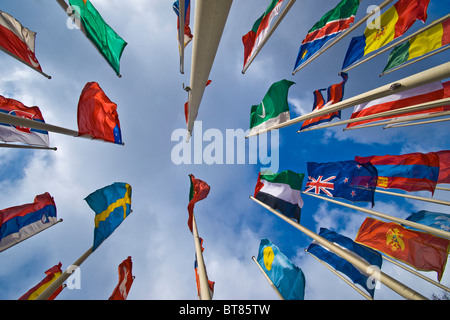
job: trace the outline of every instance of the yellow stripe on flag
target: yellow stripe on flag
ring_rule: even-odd
[[[128,184],[126,184],[127,191],[126,192],[124,198],[119,199],[115,202],[109,205],[108,208],[99,214],[96,215],[94,220],[95,222],[95,228],[98,228],[99,224],[101,221],[105,221],[109,216],[111,212],[120,207],[123,207],[124,213],[124,220],[126,217],[126,204],[132,205],[131,204],[131,186]]]
[[[48,287],[63,273],[61,272],[55,272],[54,275],[53,279],[49,281],[41,286],[31,294],[30,295],[27,300],[34,300]]]

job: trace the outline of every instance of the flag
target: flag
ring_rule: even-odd
[[[184,23],[184,46],[185,46],[192,40],[193,36],[189,25],[190,23],[190,0],[184,0],[185,2]],[[177,29],[178,31],[180,27],[179,10],[179,0],[176,0],[173,4],[173,9],[177,16]]]
[[[132,261],[131,256],[129,256],[119,264],[118,268],[119,280],[117,285],[108,300],[126,300],[135,276],[132,275]]]
[[[20,142],[32,145],[49,146],[49,139],[48,132],[41,130],[1,123],[0,126],[0,140],[7,142]],[[28,107],[16,100],[0,96],[0,112],[6,114],[17,116],[23,118],[45,123],[45,122],[40,110],[37,106]]]
[[[85,30],[88,37],[118,75],[120,74],[120,59],[124,49],[127,44],[104,20],[96,9],[89,0],[69,0],[69,3],[72,9],[79,15],[81,23]]]
[[[117,105],[108,98],[97,82],[88,82],[83,89],[79,98],[77,118],[79,135],[91,135],[94,139],[98,139],[117,144],[122,144],[122,140],[120,123],[117,111]]]
[[[444,150],[436,152],[438,154],[439,158],[439,169],[438,184],[445,183],[450,183],[450,150]]]
[[[406,42],[395,47],[390,54],[388,58],[388,61],[383,71],[385,72],[404,63],[405,62],[424,55],[450,43],[450,19],[447,19],[442,22],[424,31],[410,39]]]
[[[294,70],[310,58],[314,54],[320,50],[327,42],[349,28],[354,21],[355,16],[360,4],[360,0],[341,0],[334,9],[327,12],[309,31],[302,43],[295,63]]]
[[[375,285],[369,277],[362,273],[346,260],[340,257],[314,241],[313,241],[307,249],[307,251],[334,268],[336,270],[348,276],[354,283],[359,285],[365,289],[371,296],[373,299],[375,291]],[[320,228],[319,235],[325,239],[348,251],[353,255],[365,261],[371,265],[376,266],[381,270],[382,262],[382,258],[379,253],[371,249],[356,243],[352,240],[333,231],[324,228]]]
[[[280,81],[273,83],[259,105],[254,105],[251,107],[250,124],[250,134],[273,126],[284,122],[290,119],[289,107],[287,99],[289,87],[295,83],[285,79]]]
[[[185,114],[186,124],[188,123],[189,109],[189,101],[187,101],[184,106],[184,110]],[[207,87],[212,81],[210,80],[208,80],[205,87]]]
[[[269,171],[261,172],[259,174],[257,183],[255,187],[254,197],[274,209],[279,211],[286,216],[297,221],[299,224],[300,220],[301,210],[303,206],[303,201],[301,197],[301,191],[304,174],[294,172],[289,170],[286,170],[275,174]]]
[[[0,252],[54,225],[57,221],[57,212],[54,200],[52,196],[46,192],[44,194],[38,195],[34,198],[34,202],[0,210]]]
[[[438,280],[440,281],[447,261],[447,257],[450,247],[450,240],[445,239],[426,233],[407,229],[396,223],[391,222],[387,223],[368,217],[364,221],[359,230],[355,241],[394,258],[404,262],[418,270],[425,271],[436,271],[438,274]]]
[[[200,299],[201,295],[201,291],[200,282],[198,271],[198,265],[197,256],[195,253],[194,268],[195,275],[197,290],[198,296]],[[210,296],[212,299],[214,292],[214,288],[215,282],[209,280],[207,274],[206,275],[206,276],[208,280],[208,284]],[[202,253],[204,250],[202,243],[203,245],[203,239],[199,237],[201,249]],[[206,271],[206,265],[205,267],[205,273]]]
[[[318,110],[336,103],[342,101],[344,93],[344,87],[349,75],[345,73],[341,73],[343,81],[337,84],[334,84],[328,87],[328,89],[321,89],[314,91],[314,102],[312,111]],[[320,116],[310,119],[304,121],[300,130],[315,126],[325,122],[331,122],[335,118],[341,119],[341,110]],[[323,90],[327,90],[327,100],[326,104],[321,92],[321,91],[325,91]]]
[[[292,263],[279,249],[276,245],[272,244],[270,240],[266,238],[261,240],[258,254],[257,261],[265,273],[270,279],[273,284],[278,290],[285,300],[304,300],[305,282],[305,277],[301,269]]]
[[[115,182],[115,183],[97,190],[90,194],[84,199],[90,207],[95,213],[95,223],[93,247],[94,252],[102,242],[111,235],[114,231],[131,212],[131,203],[132,189],[129,184],[121,182]]]
[[[450,232],[450,214],[448,214],[437,212],[433,212],[425,210],[420,210],[420,211],[413,213],[405,219],[407,220],[415,222],[435,228]]]
[[[387,111],[399,109],[419,104],[450,97],[450,81],[442,83],[438,81],[418,87],[410,89],[381,98],[364,103],[355,106],[350,119],[354,119]],[[388,116],[384,116],[372,119],[353,122],[348,124],[347,127],[348,128],[368,123],[394,118],[404,117],[419,114],[438,112],[450,110],[450,106],[441,106],[417,111],[409,112]]]
[[[24,27],[12,16],[0,10],[0,46],[13,56],[24,62],[33,68],[42,71],[41,67],[35,55],[35,41],[36,33]]]
[[[430,0],[413,1],[409,0],[399,0],[377,19],[380,24],[380,28],[376,28],[373,24],[369,25],[365,30],[362,36],[352,38],[345,57],[342,68],[343,70],[369,53],[379,49],[386,44],[401,36],[413,25],[416,20],[420,20],[425,23],[427,16],[427,8]]]
[[[429,191],[433,194],[437,183],[439,172],[439,158],[436,153],[432,152],[426,154],[420,153],[413,153],[401,155],[370,156],[364,157],[355,156],[355,161],[365,163],[369,162],[378,170],[378,178],[377,187],[399,189],[407,191],[414,191],[425,190]]]
[[[348,161],[342,161],[322,163],[312,162],[307,162],[308,178],[304,192],[318,194],[325,194],[330,197],[337,198],[343,198],[355,202],[360,201],[372,203],[372,208],[374,205],[374,194],[377,181],[377,171],[375,167],[369,163],[362,163],[350,160]]]
[[[34,300],[48,287],[62,274],[61,266],[62,266],[61,262],[58,264],[45,271],[46,277],[35,286],[28,291],[17,300]],[[63,290],[63,286],[58,287],[47,300],[54,300],[58,294]]]
[[[210,190],[210,186],[205,182],[199,179],[196,179],[194,175],[190,173],[190,182],[189,203],[187,208],[189,215],[188,222],[188,226],[191,232],[193,232],[193,227],[192,223],[193,215],[193,211],[195,203],[206,198]]]
[[[283,0],[271,0],[271,1],[265,11],[258,20],[255,21],[251,30],[247,34],[242,37],[242,41],[244,46],[244,67],[248,62],[253,53],[258,49],[262,42],[269,32],[271,23],[276,16],[278,15],[283,2]]]

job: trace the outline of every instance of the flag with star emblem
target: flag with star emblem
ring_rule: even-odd
[[[371,163],[360,163],[353,160],[342,161],[323,163],[311,162],[307,162],[308,178],[305,189],[306,193],[324,194],[330,197],[337,198],[343,198],[355,202],[359,201],[370,202],[374,205],[374,194],[378,176],[376,168]]]

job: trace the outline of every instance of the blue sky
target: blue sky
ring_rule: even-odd
[[[114,72],[79,30],[66,28],[67,16],[55,1],[29,0],[2,1],[1,10],[10,14],[36,33],[36,55],[44,71],[53,77],[49,80],[4,54],[0,55],[0,94],[20,101],[29,106],[39,106],[46,122],[76,130],[76,113],[79,96],[86,82],[97,81],[111,100],[117,104],[125,146],[120,146],[50,133],[50,144],[57,147],[58,151],[0,149],[0,207],[5,208],[31,202],[37,194],[48,192],[55,198],[59,216],[63,222],[1,253],[0,266],[0,299],[16,299],[41,280],[45,270],[61,261],[64,270],[92,245],[94,214],[83,199],[93,191],[117,181],[129,182],[133,189],[132,204],[133,212],[124,222],[81,267],[81,289],[63,290],[58,299],[107,300],[118,281],[117,265],[128,256],[132,256],[135,280],[127,299],[197,299],[194,271],[194,243],[186,223],[190,172],[212,186],[208,197],[196,205],[194,210],[200,235],[204,240],[204,257],[210,280],[216,281],[214,299],[278,299],[251,259],[258,251],[260,239],[267,237],[306,274],[306,300],[365,299],[304,252],[311,239],[250,200],[262,162],[251,164],[247,139],[245,164],[174,164],[171,151],[181,142],[172,140],[173,133],[186,127],[183,108],[187,96],[182,84],[189,85],[192,43],[186,48],[185,73],[180,75],[176,31],[176,18],[170,1],[152,0],[115,1],[97,0],[91,1],[113,29],[128,42],[121,60],[121,79]],[[313,102],[313,91],[342,81],[338,75],[351,37],[361,35],[362,26],[298,73],[291,75],[300,44],[309,29],[327,11],[333,8],[338,1],[322,1],[319,11],[314,0],[297,1],[245,74],[241,74],[243,57],[242,38],[265,9],[268,1],[247,0],[233,2],[210,76],[212,82],[205,91],[198,116],[203,132],[226,134],[226,130],[248,129],[251,104],[259,104],[271,84],[282,79],[295,81],[288,94],[292,118],[310,110]],[[279,170],[290,170],[305,173],[307,161],[326,162],[352,159],[357,155],[361,156],[449,150],[448,124],[444,123],[386,130],[380,127],[342,132],[342,126],[298,134],[299,124],[278,130]],[[345,99],[449,61],[445,52],[385,76],[378,78],[387,60],[387,52],[350,71],[345,90]],[[301,224],[317,233],[320,227],[330,228],[352,238],[367,215],[305,196]],[[420,209],[449,213],[448,207],[376,194],[374,210],[403,218]],[[383,271],[428,297],[441,290],[385,262]],[[427,24],[450,11],[450,1],[430,0]],[[375,292],[375,299],[403,299],[384,285]],[[382,1],[362,1],[356,19],[363,17],[368,6]],[[349,119],[353,107],[342,111],[342,119]],[[443,275],[442,284],[450,286],[449,271]],[[203,151],[213,142],[202,136]],[[446,193],[438,190],[433,197],[445,199]],[[417,21],[408,34],[424,25]],[[191,12],[191,27],[193,31],[195,4]],[[231,150],[223,149],[223,162]],[[189,145],[195,150],[195,134]],[[427,276],[436,280],[436,273],[429,272]],[[416,192],[420,195],[429,196],[428,192]]]

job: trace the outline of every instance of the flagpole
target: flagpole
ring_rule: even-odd
[[[58,149],[55,147],[50,147],[34,145],[24,145],[14,144],[4,143],[0,143],[0,147],[3,148],[14,148],[33,149],[37,149],[52,150],[56,151]]]
[[[36,71],[48,79],[49,79],[53,78],[42,71],[38,69],[31,64],[24,60],[23,60],[17,56],[12,54],[8,51],[2,47],[0,47],[0,50],[12,57],[16,59],[17,61],[22,62],[22,63]]]
[[[363,296],[368,300],[373,300],[373,298],[369,295],[359,288],[353,283],[343,276],[333,268],[323,261],[314,255],[309,252],[305,249],[305,253],[306,251],[307,253],[318,261],[342,280],[359,293]]]
[[[364,17],[349,28],[343,32],[330,42],[330,44],[323,48],[322,48],[310,58],[307,60],[295,70],[292,73],[292,75],[296,75],[294,74],[299,71],[323,53],[329,49],[334,45],[341,40],[351,32],[357,28],[365,22],[373,15],[377,12],[374,9],[373,11],[369,13]],[[385,0],[383,3],[378,6],[379,10],[380,11],[394,0]]]
[[[179,40],[180,58],[180,73],[184,75],[184,48],[185,50],[184,41],[185,20],[185,0],[179,0],[178,5],[179,3],[179,10],[178,14],[179,20],[179,25],[178,36]]]
[[[93,253],[93,247],[91,247],[65,271],[40,294],[35,300],[46,300],[62,285],[64,281],[68,279],[73,272]]]
[[[331,113],[337,111],[359,104],[363,103],[408,90],[450,77],[450,61],[426,70],[391,83],[342,101],[323,108],[319,110],[315,110],[309,113],[268,128],[260,130],[246,136],[246,138],[266,132],[285,127],[319,116]]]
[[[436,186],[436,188],[434,189],[439,190],[450,191],[450,188]]]
[[[448,201],[437,199],[428,198],[416,196],[405,194],[403,194],[376,189],[375,192],[385,194],[401,197],[418,200],[434,203],[444,205],[450,206],[450,201]]]
[[[242,74],[245,74],[246,71],[252,62],[256,57],[263,47],[268,40],[276,29],[295,2],[297,0],[289,0],[289,1],[276,21],[266,36],[262,41],[260,45],[257,49],[252,55],[242,71]]]
[[[289,218],[278,212],[269,206],[258,200],[252,196],[249,197],[251,199],[277,216],[305,234],[326,248],[340,257],[346,260],[357,268],[362,273],[368,276],[376,279],[400,295],[407,299],[422,300],[426,300],[427,298],[379,270],[375,268],[365,261],[356,257],[347,251],[322,237],[313,232]]]
[[[327,197],[323,197],[315,194],[309,193],[302,191],[302,194],[306,194],[306,195],[314,197],[346,207],[359,211],[384,219],[388,220],[417,229],[421,230],[428,233],[431,233],[446,239],[450,239],[450,232],[428,226],[422,224],[392,216],[375,211],[338,201]]]
[[[384,48],[377,51],[373,54],[365,57],[360,60],[352,65],[342,70],[339,74],[345,72],[352,69],[369,60],[395,47],[400,44],[405,42],[424,31],[425,31],[431,28],[449,18],[450,18],[450,14],[447,14],[447,15],[436,20],[431,23],[408,36],[404,38],[402,38],[398,41]]]
[[[271,280],[264,271],[253,255],[252,258],[252,259],[256,264],[259,268],[262,273],[273,289],[279,298],[281,300],[285,300],[283,296],[281,294],[278,289],[273,283]]]
[[[410,123],[393,125],[389,125],[385,127],[382,128],[384,129],[396,128],[400,127],[411,126],[415,125],[428,124],[441,122],[448,121],[450,120],[450,118],[443,118],[445,119],[440,119],[425,121]],[[444,115],[439,115],[442,116],[448,115],[446,114]],[[438,115],[434,116],[437,117],[437,116]]]
[[[194,239],[195,249],[197,260],[198,271],[200,286],[200,300],[211,300],[211,298],[206,269],[204,262],[203,257],[200,240],[198,233],[196,222],[194,214],[192,214],[192,219],[193,235]]]

